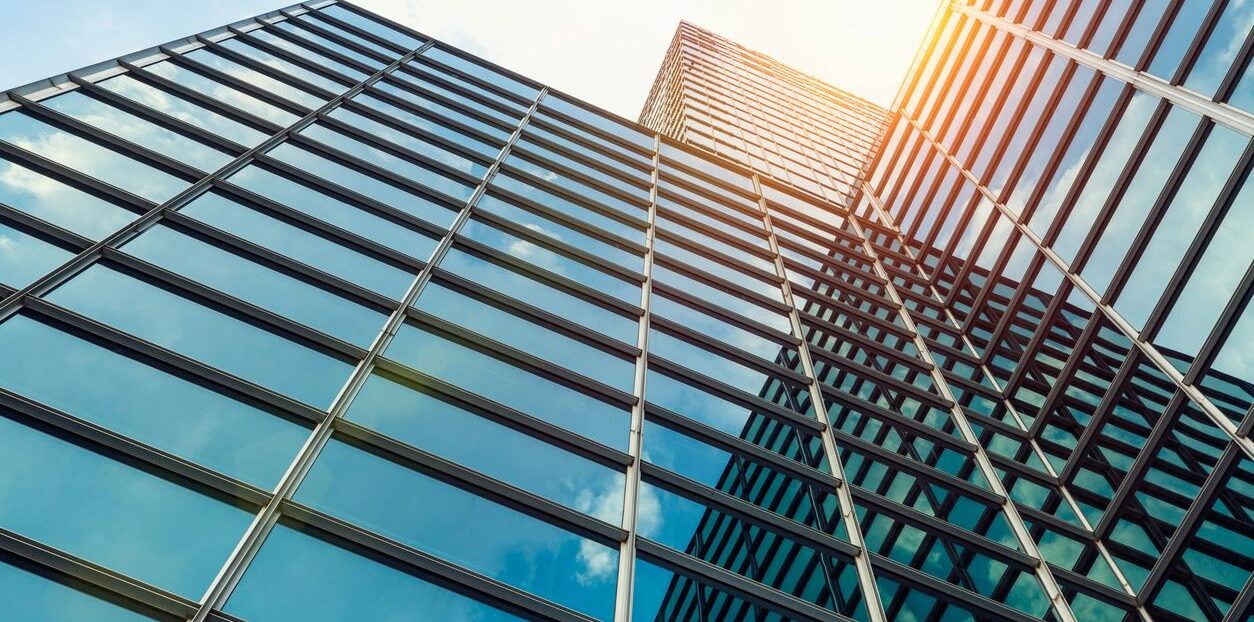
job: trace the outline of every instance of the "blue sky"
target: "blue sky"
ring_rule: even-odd
[[[757,0],[434,0],[357,0],[361,4],[429,34],[625,116],[635,118],[678,20],[683,17],[885,106],[890,103],[938,3],[934,0],[777,0],[765,11]],[[0,88],[14,87],[261,13],[289,3],[285,0],[215,0],[196,2],[173,0],[9,0],[0,10],[0,37],[9,49],[22,50],[20,62],[0,63]]]

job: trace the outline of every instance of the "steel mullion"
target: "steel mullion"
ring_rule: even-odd
[[[312,528],[324,534],[319,538],[339,548],[346,548],[335,539],[361,548],[353,553],[361,556],[360,549],[404,567],[403,571],[425,581],[431,582],[431,577],[438,578],[436,583],[453,583],[455,591],[471,592],[474,599],[506,611],[521,612],[559,622],[594,622],[592,618],[533,596],[514,587],[463,568],[430,554],[382,535],[376,534],[294,501],[285,500],[281,503],[282,521]],[[202,607],[201,611],[206,618],[211,614]],[[194,621],[202,614],[198,611]]]
[[[526,115],[520,122],[498,160],[489,169],[459,213],[446,235],[442,238],[426,268],[416,276],[403,297],[400,306],[389,317],[386,323],[333,401],[326,418],[319,422],[275,489],[270,502],[258,514],[202,598],[200,608],[190,622],[204,622],[210,612],[221,607],[259,550],[272,528],[292,504],[286,500],[292,496],[332,435],[336,419],[342,416],[371,373],[375,363],[400,328],[408,314],[409,307],[417,298],[430,279],[432,269],[447,253],[458,230],[468,221],[473,207],[499,169],[500,163],[520,134],[546,92],[542,89]],[[434,44],[429,39],[423,46],[407,53],[357,86],[328,103],[319,112],[326,111],[360,91],[367,84],[376,81]],[[311,123],[315,114],[306,119]]]
[[[764,232],[775,259],[777,275],[782,279],[781,290],[787,303],[793,336],[799,339],[798,356],[809,394],[826,461],[834,476],[840,483],[834,487],[847,537],[855,551],[853,565],[859,584],[859,590],[866,605],[867,614],[872,622],[886,622],[885,613],[851,491],[851,485],[846,476],[833,430],[828,419],[828,408],[814,366],[806,337],[807,333],[801,321],[792,293],[791,285],[775,232],[767,199],[758,198]],[[753,173],[750,178],[757,192],[761,198],[762,183],[758,173]]]
[[[188,184],[205,176],[207,172],[137,144],[129,140],[80,121],[61,112],[28,99],[15,93],[9,93],[9,98],[22,105],[21,109],[30,113],[51,125],[69,129],[71,133],[82,136],[87,140],[125,157],[129,157],[137,162],[151,166]]]
[[[1169,101],[1173,104],[1186,109],[1246,135],[1254,135],[1254,115],[1231,107],[1216,106],[1212,101],[1175,84],[1192,63],[1181,61],[1176,79],[1168,81],[1144,72],[1129,69],[1088,50],[1079,48],[1039,32],[1029,30],[1020,25],[1011,23],[1003,18],[989,15],[962,5],[955,5],[956,11],[970,15],[1059,55],[1083,64],[1104,74],[1132,85],[1140,90]],[[1194,42],[1184,60],[1190,59],[1196,52],[1196,47],[1202,44],[1204,40]]]
[[[164,90],[246,126],[252,129],[268,135],[280,131],[282,126],[222,101],[208,96],[191,88],[159,75],[125,60],[119,60],[119,65],[128,70],[128,75],[159,90]],[[223,82],[223,86],[231,87]]]
[[[384,459],[467,491],[475,495],[557,526],[573,533],[607,544],[616,544],[626,539],[626,532],[620,528],[570,508],[407,443],[339,417],[334,423],[332,438],[347,438],[366,447],[366,451],[381,455]]]
[[[304,30],[304,23],[296,16],[283,15],[286,19],[278,21],[260,21],[261,29],[279,38],[311,50],[363,73],[369,75],[377,71],[378,67],[373,67],[355,58],[351,57],[304,36],[276,27],[276,24],[285,22],[296,26],[296,33]],[[340,41],[335,41],[341,45],[345,45]],[[381,62],[385,66],[387,62]]]
[[[1034,570],[1034,574],[1044,589],[1053,609],[1063,622],[1078,622],[1057,582],[1044,562],[1032,536],[1024,524],[983,448],[979,446],[978,439],[961,409],[955,404],[950,410],[951,417],[966,440],[976,445],[978,449],[973,455],[976,464],[994,493],[1002,497],[1001,510],[1010,525],[1024,552],[1039,561]],[[956,401],[939,369],[932,372],[933,379],[942,395],[952,403]],[[924,360],[934,363],[923,339],[916,332],[916,346]],[[902,312],[901,315],[908,329],[913,330],[914,322],[909,313]],[[868,239],[865,243],[868,254],[875,258],[875,250]],[[887,286],[890,296],[896,297],[896,288],[891,283]],[[858,220],[849,219],[856,231],[861,229]]]
[[[86,249],[92,245],[93,241],[81,235],[68,230],[26,212],[22,211],[0,202],[0,222],[7,221],[38,232],[41,237],[51,238],[50,242],[55,242],[56,246],[71,247],[76,254]]]
[[[253,193],[228,181],[215,180],[214,189],[247,204],[250,208],[256,206],[257,211],[273,215],[276,220],[293,222],[298,229],[311,230],[317,236],[331,240],[340,245],[399,268],[416,272],[425,266],[426,262],[389,246],[384,245],[316,217]],[[410,229],[416,237],[423,237],[427,234],[441,235],[433,232]],[[364,213],[373,213],[370,209],[346,204],[353,209],[359,209]],[[404,223],[389,221],[405,228]]]
[[[157,125],[221,151],[234,158],[247,151],[247,147],[229,139],[223,137],[126,97],[119,95],[92,82],[73,75],[69,75],[70,81],[77,85],[82,92],[87,93],[94,99],[99,100],[106,104],[133,114]]]
[[[272,67],[241,52],[223,46],[220,42],[198,34],[197,39],[207,50],[239,65],[251,69],[319,99],[326,101],[334,100],[339,93],[333,92],[323,87],[312,84],[277,68]],[[344,90],[351,88],[355,83],[341,84]],[[261,49],[244,40],[244,44],[255,49]],[[238,37],[231,37],[238,40]]]
[[[180,52],[163,45],[159,50],[168,56],[167,60],[181,67],[239,91],[288,113],[301,117],[311,113],[312,109],[265,89],[258,87],[243,79],[236,77],[186,56],[191,50]],[[197,48],[219,57],[227,58],[206,45]],[[260,70],[263,75],[273,77],[268,71]]]
[[[621,470],[630,465],[631,459],[627,454],[543,420],[474,394],[444,381],[387,359],[379,358],[372,373],[379,373],[390,380],[413,387],[421,391],[438,394],[438,399],[454,402],[457,407],[474,413],[535,438],[612,469]]]
[[[195,604],[185,598],[104,567],[70,553],[33,540],[13,531],[0,527],[0,551],[32,563],[54,574],[96,586],[132,605],[127,609],[147,608],[173,618],[183,618],[195,611]]]
[[[1085,281],[1070,273],[1069,266],[1050,249],[1045,248],[1039,237],[1018,221],[1004,204],[997,202],[985,186],[979,185],[979,190],[994,203],[994,207],[999,210],[1014,223],[1021,236],[1025,236],[1041,251],[1035,262],[1050,262],[1063,273],[1063,285],[1068,284],[1087,296],[1115,327],[1129,337],[1140,334],[1111,306],[1102,302],[1102,298]],[[1183,377],[1155,346],[1139,338],[1133,338],[1134,345],[1178,387],[1182,389],[1201,406],[1202,410],[1216,425],[1237,442],[1247,456],[1254,456],[1254,442],[1237,434],[1236,426],[1197,388],[1184,382]],[[1249,172],[1249,162],[1254,159],[1254,142],[1242,154],[1233,176],[1227,182],[1215,205],[1230,203],[1236,191],[1236,179]],[[1205,225],[1199,230],[1198,237],[1217,226],[1217,210],[1212,208],[1207,217],[1212,222],[1209,227]],[[1179,279],[1188,262],[1183,262],[1172,280]],[[954,160],[954,165],[960,167],[960,171],[974,181],[972,174]],[[1173,288],[1169,287],[1158,306],[1163,307]],[[1200,248],[1191,247],[1189,254],[1198,253],[1191,261],[1200,259]],[[948,158],[954,158],[937,145],[937,149]],[[1199,238],[1195,237],[1194,247],[1199,247]],[[919,129],[930,142],[931,137]],[[1019,287],[1020,293],[1027,288]]]

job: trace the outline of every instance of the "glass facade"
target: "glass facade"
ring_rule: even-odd
[[[424,620],[667,621],[1249,620],[1254,595],[1254,400],[1251,221],[1250,3],[1237,0],[946,1],[893,108],[887,111],[690,24],[681,23],[640,119],[633,124],[354,6],[326,0],[291,7],[10,92],[0,102],[0,620]]]

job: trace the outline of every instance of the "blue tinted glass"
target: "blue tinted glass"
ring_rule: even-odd
[[[744,298],[698,280],[664,266],[653,266],[653,276],[661,282],[672,286],[701,299],[742,315],[747,318],[780,331],[791,332],[791,322],[787,316],[754,303]]]
[[[418,259],[427,260],[438,243],[425,233],[405,226],[397,222],[339,200],[296,181],[254,165],[250,165],[229,178],[230,182],[296,210]],[[404,281],[412,277],[406,273]]]
[[[649,349],[651,354],[655,353],[666,360],[683,365],[701,374],[713,378],[750,394],[757,395],[772,377],[767,373],[738,361],[698,346],[680,337],[653,329],[650,333]]]
[[[653,151],[654,137],[650,134],[629,126],[619,121],[592,111],[584,107],[557,96],[549,95],[543,102],[542,107],[552,110],[570,117],[627,142],[649,151]]]
[[[227,138],[247,147],[255,146],[267,138],[266,134],[169,92],[134,78],[128,74],[123,74],[96,84],[98,86],[172,117],[217,135]]]
[[[678,380],[661,372],[649,370],[646,382],[647,392],[647,401],[702,423],[736,437],[746,436],[746,431],[753,421],[763,417],[751,409],[695,386]]]
[[[360,29],[378,36],[389,42],[393,42],[409,50],[415,49],[421,46],[424,41],[403,31],[364,16],[340,5],[336,4],[325,7],[319,10],[320,13],[333,17]]]
[[[72,620],[90,620],[94,622],[137,622],[151,619],[110,602],[17,567],[0,562],[0,618],[28,622],[58,622]]]
[[[1254,112],[1254,62],[1250,62],[1245,69],[1228,101],[1231,106],[1249,112]]]
[[[638,558],[635,562],[635,584],[633,592],[633,617],[642,620],[693,620],[716,619],[708,616],[724,616],[728,620],[768,620],[774,622],[786,619],[774,614],[770,618],[766,612],[747,602],[730,596],[696,580],[663,568]]]
[[[341,622],[347,620],[446,620],[452,622],[507,622],[519,619],[412,575],[279,524],[272,531],[226,603],[225,611],[254,622],[298,620],[310,622]]]
[[[500,145],[475,138],[445,124],[434,121],[409,111],[368,93],[362,93],[352,99],[355,102],[394,119],[454,142],[472,150],[487,158],[494,159],[501,150]],[[447,107],[429,102],[428,108],[438,110],[438,116],[446,117],[484,132],[502,141],[508,138],[508,132]]]
[[[80,136],[47,124],[19,109],[0,115],[0,139],[140,196],[154,202],[163,202],[188,186],[188,182],[130,158]]]
[[[201,94],[282,126],[288,126],[300,118],[296,115],[234,88],[177,65],[170,61],[162,61],[143,68],[145,70],[162,77],[166,78]]]
[[[220,502],[133,467],[106,458],[0,416],[0,496],[7,502],[0,504],[0,526],[194,600],[204,592],[253,517],[250,513]]]
[[[568,137],[564,134],[553,131],[535,120],[542,118],[537,114],[527,128],[526,133],[578,155],[583,160],[592,161],[607,167],[614,171],[644,184],[650,184],[650,173],[628,165],[616,158]],[[550,124],[572,133],[577,133],[567,125],[559,122],[555,119],[545,119],[543,123]],[[621,150],[611,149],[617,154],[622,154]],[[641,163],[648,165],[652,163],[646,161]]]
[[[322,19],[324,11],[305,13],[297,19],[302,23],[308,23],[346,39],[360,47],[370,50],[383,57],[391,60],[401,55],[393,49],[382,45],[367,37],[332,23],[326,19]],[[345,19],[361,19],[354,15]],[[371,29],[376,26],[372,22],[368,24]],[[331,16],[334,11],[324,12]],[[328,9],[336,8],[328,5]]]
[[[303,18],[296,18],[275,23],[274,27],[279,30],[329,49],[358,62],[373,70],[378,70],[383,68],[386,64],[374,57],[356,50],[346,45],[315,32],[311,29],[302,26],[309,22]]]
[[[696,331],[748,352],[755,354],[769,361],[775,361],[781,354],[785,347],[778,342],[711,314],[693,308],[655,292],[651,300],[651,308],[652,312],[678,323],[689,329]]]
[[[1165,15],[1170,0],[1148,0],[1142,4],[1134,22],[1121,43],[1115,60],[1129,66],[1135,66],[1143,53],[1151,35]]]
[[[327,239],[234,202],[221,195],[211,192],[198,197],[179,211],[184,214],[279,253],[283,254],[373,291],[399,299],[414,277],[411,273],[352,250]],[[431,242],[426,238],[419,238],[420,244],[413,248],[419,252]],[[312,210],[312,202],[302,200],[301,205]]]
[[[387,81],[381,81],[374,84],[373,88],[396,97],[436,117],[456,122],[503,142],[509,137],[510,131],[442,103],[433,97],[417,94]],[[403,121],[424,129],[443,134],[452,134],[453,130],[381,98],[367,92],[355,97],[356,101]],[[495,116],[500,115],[508,123],[517,123],[517,118],[498,112]],[[483,109],[496,111],[481,104],[477,105]]]
[[[295,167],[314,174],[340,186],[369,198],[386,204],[444,228],[448,227],[456,216],[456,212],[445,205],[410,192],[381,180],[291,144],[282,144],[266,154]]]
[[[1228,2],[1223,13],[1213,27],[1204,46],[1200,51],[1184,83],[1185,86],[1208,97],[1213,97],[1221,82],[1235,61],[1242,60],[1238,58],[1248,35],[1254,23],[1254,6],[1247,2]]]
[[[639,205],[631,203],[617,196],[602,191],[580,181],[554,167],[545,166],[516,156],[511,156],[505,162],[536,178],[557,186],[592,204],[618,212],[632,218],[646,218],[644,208]]]
[[[438,47],[432,47],[423,53],[422,58],[433,60],[508,91],[526,100],[532,100],[540,93],[537,88],[466,58]]]
[[[669,232],[678,234],[684,238],[748,264],[770,274],[775,274],[775,265],[773,260],[746,251],[740,247],[702,231],[692,228],[678,220],[659,214],[656,219],[658,226]],[[738,228],[721,225],[717,230],[721,232],[735,232]]]
[[[599,148],[616,156],[633,162],[645,169],[653,169],[652,155],[629,149],[625,149],[618,143],[607,139],[604,135],[571,123],[547,112],[542,108],[533,115],[533,120],[537,121],[544,126],[558,128],[563,132]],[[648,172],[632,169],[642,180],[647,182],[649,176]],[[610,158],[609,162],[618,162]],[[597,159],[605,159],[604,155]]]
[[[756,193],[752,180],[740,173],[731,170],[727,167],[719,163],[693,154],[664,142],[661,146],[661,152],[664,157],[673,161],[752,194]]]
[[[625,411],[582,392],[529,372],[474,349],[407,324],[401,327],[386,351],[388,357],[420,371],[507,406],[573,431],[614,448],[625,450],[628,421]]]
[[[1114,304],[1115,309],[1138,330],[1142,327],[1194,238],[1204,219],[1211,209],[1239,156],[1249,141],[1248,137],[1221,126],[1215,126],[1195,160]]]
[[[368,308],[297,278],[271,269],[160,223],[123,246],[124,251],[139,258],[237,298],[359,346],[368,347],[387,321],[387,316],[373,308]]]
[[[308,430],[279,417],[86,340],[71,335],[19,314],[0,324],[0,349],[8,354],[0,359],[0,386],[44,404],[266,489],[273,486],[308,434]]]
[[[238,38],[231,38],[220,41],[219,45],[224,49],[233,51],[266,66],[268,72],[286,76],[335,94],[347,89],[347,86],[306,68],[264,51]]]
[[[16,163],[0,158],[0,203],[35,216],[56,225],[94,240],[98,240],[115,231],[136,218],[136,214],[94,195]]]
[[[424,311],[479,334],[626,392],[632,391],[634,366],[632,362],[560,333],[548,329],[517,316],[495,305],[439,284],[433,283],[425,287],[415,306]]]
[[[1091,229],[1105,203],[1146,130],[1150,116],[1159,104],[1160,99],[1138,91],[1125,107],[1114,131],[1099,154],[1094,154],[1097,159],[1072,208],[1052,245],[1055,251],[1068,263],[1072,261],[1080,245]]]
[[[72,91],[40,101],[46,106],[95,128],[122,138],[138,145],[206,172],[215,170],[233,159],[230,155],[125,111],[88,96],[79,91]]]
[[[300,58],[316,63],[327,69],[338,73],[356,82],[364,80],[369,74],[355,67],[348,65],[307,47],[283,38],[263,29],[254,29],[247,34],[248,38],[264,42],[293,54]]]
[[[1050,228],[1077,175],[1076,170],[1087,160],[1098,134],[1110,118],[1110,114],[1116,98],[1126,85],[1121,81],[1105,78],[1090,103],[1081,122],[1072,135],[1062,158],[1057,161],[1051,178],[1029,220],[1029,225],[1039,234],[1044,235]],[[1060,106],[1055,113],[1069,119],[1076,113]],[[1029,188],[1025,188],[1015,194],[1022,196]]]
[[[1192,2],[1182,2],[1166,34],[1154,55],[1147,71],[1166,80],[1172,79],[1189,46],[1199,31],[1203,20],[1213,4],[1212,0],[1199,0]]]
[[[447,74],[431,66],[410,63],[404,66],[416,73],[397,73],[390,75],[388,80],[377,83],[380,89],[401,97],[426,110],[440,114],[450,108],[429,93],[433,93],[443,99],[465,107],[485,117],[494,119],[511,129],[519,123],[522,110],[517,109],[518,103],[476,85]],[[506,112],[496,107],[447,86],[444,81],[451,82],[485,99],[510,109],[515,109],[515,113]],[[391,84],[390,80],[405,85],[410,89],[420,91],[422,96]],[[441,82],[431,76],[440,76]]]
[[[541,215],[535,212],[515,205],[492,194],[481,196],[475,208],[501,216],[547,237],[593,254],[599,258],[611,261],[621,266],[639,273],[643,267],[643,257],[630,250]]]
[[[606,294],[633,304],[638,304],[640,300],[640,288],[638,284],[626,281],[562,254],[475,220],[469,220],[460,232],[466,237],[496,249]]]
[[[1190,360],[1195,356],[1236,289],[1246,271],[1254,261],[1254,246],[1249,243],[1250,232],[1254,230],[1254,185],[1246,184],[1238,193],[1206,248],[1174,306],[1154,338],[1155,345],[1180,354]],[[1169,356],[1174,362],[1178,357]]]
[[[225,315],[161,288],[101,265],[95,265],[80,273],[47,296],[50,301],[139,337],[319,407],[327,406],[351,371],[349,364],[322,354],[241,320]]]
[[[440,267],[490,289],[550,312],[595,331],[628,343],[636,343],[638,323],[632,319],[501,265],[453,247],[441,262]]]
[[[600,464],[577,456],[487,417],[468,411],[419,388],[377,373],[368,379],[345,415],[348,420],[356,422],[409,444],[576,510],[595,514],[599,518],[618,526],[622,516],[605,511],[616,506],[592,502],[607,496],[619,497],[625,482],[624,475]]]
[[[1056,149],[1064,131],[1075,115],[1082,96],[1090,84],[1094,71],[1084,66],[1079,66],[1074,70],[1050,116],[1043,119],[1039,117],[1043,110],[1028,110],[1037,114],[1024,117],[1014,139],[1007,145],[1003,159],[991,183],[999,187],[1018,161],[1015,157],[1030,157],[1008,197],[1002,196],[1006,205],[1014,214],[1021,214]],[[1041,124],[1045,124],[1035,149],[1027,152],[1023,150],[1032,130]],[[1043,96],[1046,91],[1041,90],[1041,95],[1033,98],[1033,102],[1042,102],[1042,107],[1049,103],[1049,97]],[[1064,65],[1055,65],[1061,70]]]
[[[485,166],[447,148],[410,133],[401,131],[374,119],[346,108],[338,108],[331,112],[328,116],[349,124],[356,128],[367,132],[377,138],[412,151],[456,170],[480,177],[487,171]],[[446,137],[458,144],[471,148],[490,157],[494,157],[499,148],[493,147],[462,134],[446,130]]]
[[[617,571],[617,550],[575,535],[527,515],[491,502],[452,485],[334,440],[324,448],[296,494],[296,500],[462,566],[607,621],[613,614]],[[610,505],[621,496],[621,487],[607,491]]]
[[[500,188],[518,196],[582,221],[619,237],[642,244],[645,236],[642,230],[598,211],[566,198],[538,187],[511,175],[502,173],[495,176],[492,181],[492,186]]]
[[[627,182],[615,175],[603,171],[584,162],[548,148],[536,142],[524,138],[516,144],[516,148],[544,159],[566,169],[585,176],[615,189],[632,195],[642,201],[648,201],[648,190],[639,186]],[[535,126],[528,126],[528,134],[535,132]]]
[[[9,225],[0,218],[0,283],[15,289],[23,288],[74,256],[73,253],[33,234],[24,228],[19,229]]]
[[[1087,281],[1099,292],[1104,292],[1111,278],[1162,189],[1200,119],[1197,115],[1180,108],[1173,108],[1156,135],[1152,144],[1116,207],[1082,272]]]
[[[206,49],[198,49],[183,55],[187,58],[198,62],[210,68],[247,83],[306,108],[315,109],[323,105],[326,100],[248,67],[246,67]]]
[[[700,270],[733,283],[748,290],[776,301],[783,302],[782,292],[778,286],[755,276],[751,271],[740,269],[722,261],[659,237],[655,241],[655,250],[660,254],[684,266]]]
[[[473,187],[404,158],[389,153],[320,125],[313,125],[304,129],[299,133],[347,154],[401,176],[462,203],[471,197]],[[482,176],[486,171],[486,167],[446,152],[440,159],[443,163],[478,177]],[[431,155],[439,155],[435,151]]]

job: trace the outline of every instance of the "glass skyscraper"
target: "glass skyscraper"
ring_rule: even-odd
[[[10,91],[0,101],[0,620],[169,620],[930,621],[1248,621],[1254,613],[1254,310],[1254,196],[1245,184],[1254,158],[1253,3],[1243,0],[956,0],[943,3],[895,103],[886,110],[693,25],[681,22],[637,125],[341,1],[298,5]]]

